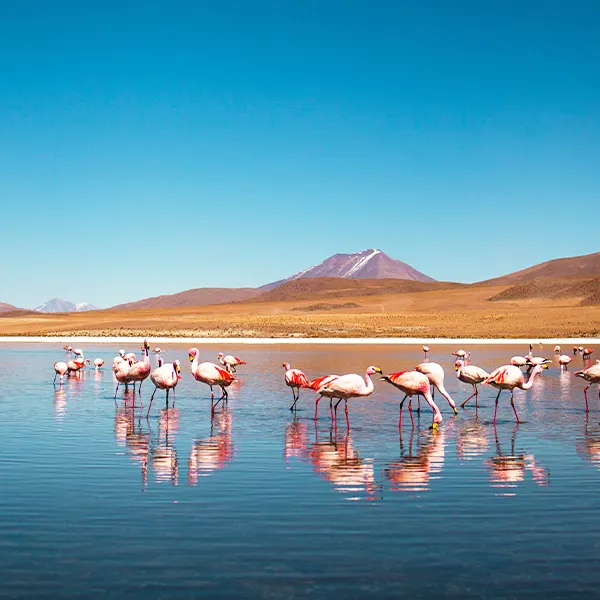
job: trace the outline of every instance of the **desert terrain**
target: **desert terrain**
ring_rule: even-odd
[[[429,283],[381,280],[308,279],[286,283],[275,289],[244,300],[215,305],[159,307],[132,309],[112,309],[80,313],[52,314],[8,311],[0,314],[0,335],[23,336],[85,335],[96,336],[227,337],[490,337],[594,337],[600,335],[600,306],[597,301],[598,280],[587,277],[556,280],[546,278],[529,282],[469,285],[437,282]]]

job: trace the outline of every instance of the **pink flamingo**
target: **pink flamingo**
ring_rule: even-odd
[[[333,396],[327,391],[323,391],[331,381],[339,378],[339,375],[333,375],[322,376],[315,379],[310,382],[308,387],[316,392],[317,395],[315,405],[314,421],[316,421],[318,416],[318,405],[321,398],[325,396],[330,398],[330,414],[333,421],[333,409],[332,402]]]
[[[422,363],[416,366],[414,370],[426,375],[434,389],[437,388],[440,393],[444,396],[453,410],[455,415],[458,414],[455,403],[447,391],[444,386],[444,370],[440,364],[433,362],[426,363]],[[432,398],[435,399],[434,392],[433,389]]]
[[[96,358],[94,361],[94,365],[96,370],[100,369],[104,364],[104,360],[100,358]]]
[[[400,371],[381,378],[402,391],[405,395],[400,404],[400,410],[398,428],[402,427],[402,411],[405,400],[409,397],[409,409],[411,420],[414,426],[411,403],[412,397],[416,395],[418,397],[423,396],[432,409],[433,413],[433,422],[431,428],[436,430],[443,419],[440,410],[432,398],[430,390],[430,379],[424,374],[417,371]]]
[[[210,362],[205,362],[199,363],[199,351],[196,347],[189,350],[189,359],[192,363],[191,370],[193,376],[197,381],[207,384],[211,390],[211,412],[214,411],[215,406],[219,404],[222,400],[227,402],[228,398],[228,393],[226,388],[230,386],[233,382],[237,380],[230,372],[215,364]],[[213,386],[217,385],[221,387],[222,395],[214,404],[214,397]]]
[[[85,367],[86,364],[90,364],[90,360],[77,358],[67,362],[67,375],[78,372]]]
[[[554,353],[558,355],[562,354],[561,353],[561,349],[560,345],[556,345],[554,348]]]
[[[129,370],[129,378],[131,382],[133,382],[134,390],[135,392],[135,383],[139,381],[139,391],[141,394],[141,388],[143,381],[149,377],[151,371],[149,353],[150,346],[147,340],[144,340],[141,350],[142,350],[144,357],[143,361],[134,362]]]
[[[583,359],[586,360],[590,358],[594,351],[593,349],[585,348],[584,350],[583,348],[582,355]]]
[[[472,365],[465,365],[464,361],[458,359],[455,363],[455,370],[457,373],[457,378],[461,381],[469,384],[473,386],[473,394],[466,399],[461,405],[461,409],[466,405],[471,398],[475,397],[476,401],[476,409],[478,406],[478,390],[477,385],[483,383],[490,375],[482,368]]]
[[[294,402],[290,408],[293,411],[299,398],[299,392],[300,388],[305,388],[310,387],[310,384],[304,373],[298,369],[292,369],[289,362],[284,362],[282,365],[285,370],[285,384],[292,389]]]
[[[525,382],[523,374],[518,367],[511,365],[502,366],[493,371],[483,384],[490,384],[499,390],[495,400],[494,423],[496,423],[496,414],[500,395],[503,390],[510,390],[511,394],[510,401],[518,424],[520,421],[514,403],[514,389],[519,388],[523,390],[529,390],[532,386],[537,375],[547,368],[546,364],[534,366],[527,382]]]
[[[129,383],[131,383],[130,371],[132,367],[133,363],[133,359],[130,358],[129,360],[124,360],[119,363],[114,367],[115,378],[117,379],[117,384],[114,397],[116,399],[118,391],[120,384],[125,384],[125,389],[127,392]],[[134,385],[134,391],[135,389],[135,383]]]
[[[567,355],[561,355],[558,357],[558,361],[560,365],[561,371],[567,371],[568,369],[568,364],[574,359]]]
[[[149,414],[154,396],[157,390],[162,389],[166,390],[166,407],[168,408],[169,391],[172,389],[174,390],[178,382],[181,378],[180,373],[181,372],[180,361],[176,360],[172,363],[162,364],[162,359],[159,359],[159,366],[150,373],[150,378],[156,387],[151,396],[147,416]]]
[[[55,383],[57,376],[59,376],[61,385],[63,383],[63,379],[64,375],[68,372],[68,364],[62,361],[58,361],[54,363],[55,376],[53,383]]]
[[[575,375],[582,378],[590,384],[584,390],[584,394],[586,405],[586,413],[589,412],[589,407],[588,403],[587,390],[594,384],[599,384],[599,399],[600,397],[600,361],[586,369],[582,370],[576,372]]]
[[[520,356],[513,356],[510,361],[510,365],[520,368],[524,367],[528,365],[528,360],[526,357]]]
[[[338,402],[334,405],[334,414],[337,410],[337,407],[342,400],[345,402],[345,409],[347,428],[350,429],[348,410],[348,400],[352,398],[366,397],[371,395],[374,391],[374,387],[371,376],[377,373],[383,373],[379,367],[369,366],[366,371],[364,378],[356,374],[350,374],[344,375],[332,380],[325,386],[319,390],[322,395],[329,394],[331,398],[338,398]]]
[[[229,373],[236,373],[236,367],[240,365],[245,365],[248,363],[237,357],[230,355],[225,355],[222,353],[218,353],[218,359],[221,364],[225,366]]]
[[[423,346],[422,348],[424,353],[424,358],[427,359],[430,351],[430,349],[428,346],[424,345]]]

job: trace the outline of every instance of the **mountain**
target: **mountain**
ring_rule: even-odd
[[[316,277],[314,278],[304,278],[287,281],[276,287],[265,291],[261,294],[244,301],[249,303],[331,299],[333,298],[360,297],[390,294],[401,294],[430,291],[463,287],[468,287],[468,284],[461,284],[432,281],[428,282],[400,279],[346,279],[338,277]]]
[[[19,310],[18,308],[10,304],[6,303],[0,302],[0,312],[7,312]]]
[[[480,282],[487,284],[513,284],[535,278],[542,277],[562,278],[569,277],[588,277],[593,276],[600,277],[600,252],[591,254],[580,256],[550,260],[528,268],[521,270],[496,278]]]
[[[33,309],[38,312],[51,313],[82,312],[85,312],[94,310],[98,310],[96,307],[88,303],[76,303],[58,298],[54,298]]]
[[[258,294],[257,290],[253,288],[197,288],[170,295],[163,295],[123,304],[112,307],[112,310],[157,309],[222,304],[237,301],[244,300]]]
[[[261,290],[270,290],[286,282],[304,278],[327,277],[335,277],[347,279],[398,279],[425,282],[434,282],[432,278],[418,271],[406,263],[393,259],[379,249],[370,249],[350,254],[336,254],[316,265],[303,270],[287,278],[262,286]]]

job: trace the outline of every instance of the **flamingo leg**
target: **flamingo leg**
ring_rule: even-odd
[[[496,416],[499,398],[502,390],[500,389],[496,397],[495,401],[494,420],[494,425],[496,422]]]
[[[470,396],[461,404],[461,408],[464,408],[466,404],[467,404],[470,399],[477,395],[475,391],[471,396]]]
[[[147,417],[148,417],[151,407],[154,396],[158,388],[156,386],[155,389],[151,396],[150,401],[150,402],[147,413]]]
[[[334,420],[337,420],[337,408],[338,406],[342,400],[343,399],[339,399],[334,406]]]
[[[511,393],[511,405],[516,418],[517,423],[521,423],[521,422],[517,413],[515,405],[513,396],[514,392],[512,390]]]
[[[330,416],[332,420],[334,419],[333,406],[333,398],[330,398]]]
[[[213,387],[214,386],[210,385],[211,393],[211,400],[214,400],[214,392]]]
[[[348,413],[348,404],[346,399],[345,402],[345,412],[347,425],[347,429],[350,430],[349,416]]]
[[[404,403],[409,395],[406,394],[403,399],[400,403],[399,413],[399,417],[398,428],[401,429],[402,425],[402,412]]]
[[[168,387],[167,389],[166,394],[166,407],[168,408],[169,391]]]
[[[409,400],[408,408],[411,421],[411,427],[414,428],[414,421],[412,407],[412,397],[410,397]]]
[[[474,384],[475,395],[476,403],[476,411],[478,408],[478,389],[476,384]]]
[[[56,373],[54,378],[53,383],[57,382],[56,381],[57,375],[59,374]]]
[[[586,413],[590,412],[589,411],[588,399],[587,392],[590,386],[586,386],[588,387],[584,388],[584,394],[586,405]]]
[[[314,419],[315,423],[317,421],[318,413],[318,406],[319,402],[322,397],[323,396],[318,396],[316,399],[315,404],[315,408]]]
[[[418,399],[418,403],[416,411],[418,413],[420,413],[421,408],[420,403],[420,396],[418,396],[417,399]]]
[[[299,397],[299,391],[298,389],[298,394],[296,397],[296,388],[291,387],[293,388],[292,389],[294,401],[291,407],[290,406],[290,411],[292,411],[295,409],[297,401],[298,401]]]
[[[119,383],[117,383],[116,391],[115,392],[114,399],[116,399],[119,387]]]

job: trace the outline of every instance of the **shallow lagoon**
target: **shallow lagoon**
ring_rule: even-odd
[[[312,376],[330,373],[361,372],[372,363],[387,372],[414,367],[423,357],[419,346],[223,346],[250,363],[238,371],[241,382],[231,389],[229,404],[211,418],[209,389],[192,380],[185,346],[163,346],[168,360],[180,358],[184,371],[174,407],[165,408],[164,393],[158,392],[148,420],[136,397],[119,392],[117,404],[113,399],[115,386],[110,365],[118,347],[99,345],[85,347],[87,358],[103,357],[108,365],[100,372],[89,371],[54,388],[52,363],[66,356],[58,344],[0,344],[0,470],[2,475],[0,549],[2,596],[40,597],[205,598],[384,598],[400,593],[416,598],[525,598],[541,595],[559,599],[575,593],[596,594],[600,583],[599,404],[593,389],[589,419],[585,416],[582,381],[553,367],[527,393],[516,391],[516,406],[524,423],[517,426],[506,395],[500,405],[497,427],[492,424],[494,389],[483,389],[477,414],[472,406],[454,418],[446,402],[437,397],[445,421],[438,432],[429,431],[430,412],[424,409],[413,430],[407,417],[400,436],[397,427],[399,391],[378,380],[373,397],[350,403],[351,430],[348,435],[343,414],[332,430],[327,401],[321,402],[319,421],[313,423],[314,393],[302,391],[296,418],[290,413],[291,393],[283,383],[283,359]],[[519,346],[476,346],[471,362],[490,370],[527,349]],[[458,403],[470,394],[470,387],[457,381],[452,366],[451,348],[437,345],[430,356],[446,368],[446,386]],[[201,358],[213,361],[220,348],[204,346]],[[152,384],[145,382],[140,401],[147,407]],[[553,357],[551,347],[533,353]],[[582,367],[578,357],[571,370]]]

